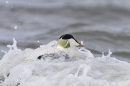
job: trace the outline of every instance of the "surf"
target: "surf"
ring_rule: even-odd
[[[0,86],[28,86],[79,86],[129,86],[130,84],[130,64],[124,61],[121,61],[111,56],[112,53],[109,49],[108,54],[109,55],[103,55],[100,57],[94,57],[94,55],[88,50],[84,48],[72,49],[67,49],[61,50],[56,48],[57,41],[55,40],[45,45],[41,45],[41,46],[35,49],[26,48],[25,50],[22,50],[17,47],[17,42],[13,37],[13,45],[8,45],[6,46],[10,49],[7,51],[1,51],[5,53],[3,57],[0,61]],[[41,59],[37,59],[39,55],[43,55]]]

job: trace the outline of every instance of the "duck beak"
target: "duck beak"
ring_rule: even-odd
[[[84,47],[81,43],[74,38],[74,39],[79,45],[76,47]]]

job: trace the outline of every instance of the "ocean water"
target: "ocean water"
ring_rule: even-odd
[[[130,29],[130,1],[128,0],[79,0],[28,0],[24,0],[20,1],[16,0],[0,0],[0,50],[8,50],[7,45],[13,43],[12,38],[14,37],[18,42],[18,47],[23,50],[27,48],[35,49],[39,47],[39,46],[47,43],[53,40],[57,40],[62,34],[69,33],[74,35],[79,41],[83,41],[84,42],[84,46],[88,49],[97,57],[102,55],[102,51],[106,55],[109,49],[113,52],[112,56],[124,61],[130,62]],[[4,54],[4,53],[0,52],[0,58],[2,58]]]
[[[15,0],[0,0],[0,50],[3,52],[0,52],[0,86],[130,86],[130,45],[130,11],[130,0],[21,0],[23,1]],[[56,48],[57,41],[60,36],[67,33],[72,34],[78,40],[83,42],[85,48],[72,48],[61,50]],[[38,55],[43,55],[39,60]]]

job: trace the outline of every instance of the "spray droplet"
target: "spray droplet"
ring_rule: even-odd
[[[17,29],[17,26],[15,26],[14,29]]]
[[[37,18],[36,19],[37,21]]]
[[[5,2],[8,3],[8,1]]]
[[[106,57],[105,56],[103,51],[102,54],[102,58]]]
[[[83,41],[81,41],[82,46],[83,45]]]
[[[40,42],[38,39],[38,44]]]
[[[110,57],[112,54],[113,53],[109,50],[111,49],[109,49],[107,57]]]

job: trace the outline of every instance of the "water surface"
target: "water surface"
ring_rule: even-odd
[[[8,0],[10,1],[1,0],[0,3],[0,50],[7,50],[9,49],[5,46],[13,43],[12,38],[14,37],[18,42],[18,47],[22,49],[31,48],[35,49],[36,48],[43,44],[45,44],[53,40],[57,40],[62,34],[69,33],[73,34],[79,41],[83,41],[86,48],[90,50],[96,57],[101,55],[104,51],[106,55],[106,53],[109,49],[113,52],[113,56],[117,57],[116,58],[130,62],[130,29],[130,1],[128,0],[99,0],[98,2],[95,0],[86,0],[88,1],[82,0],[49,0],[24,0],[20,1],[16,0]],[[0,52],[0,58],[2,58],[4,54]]]

